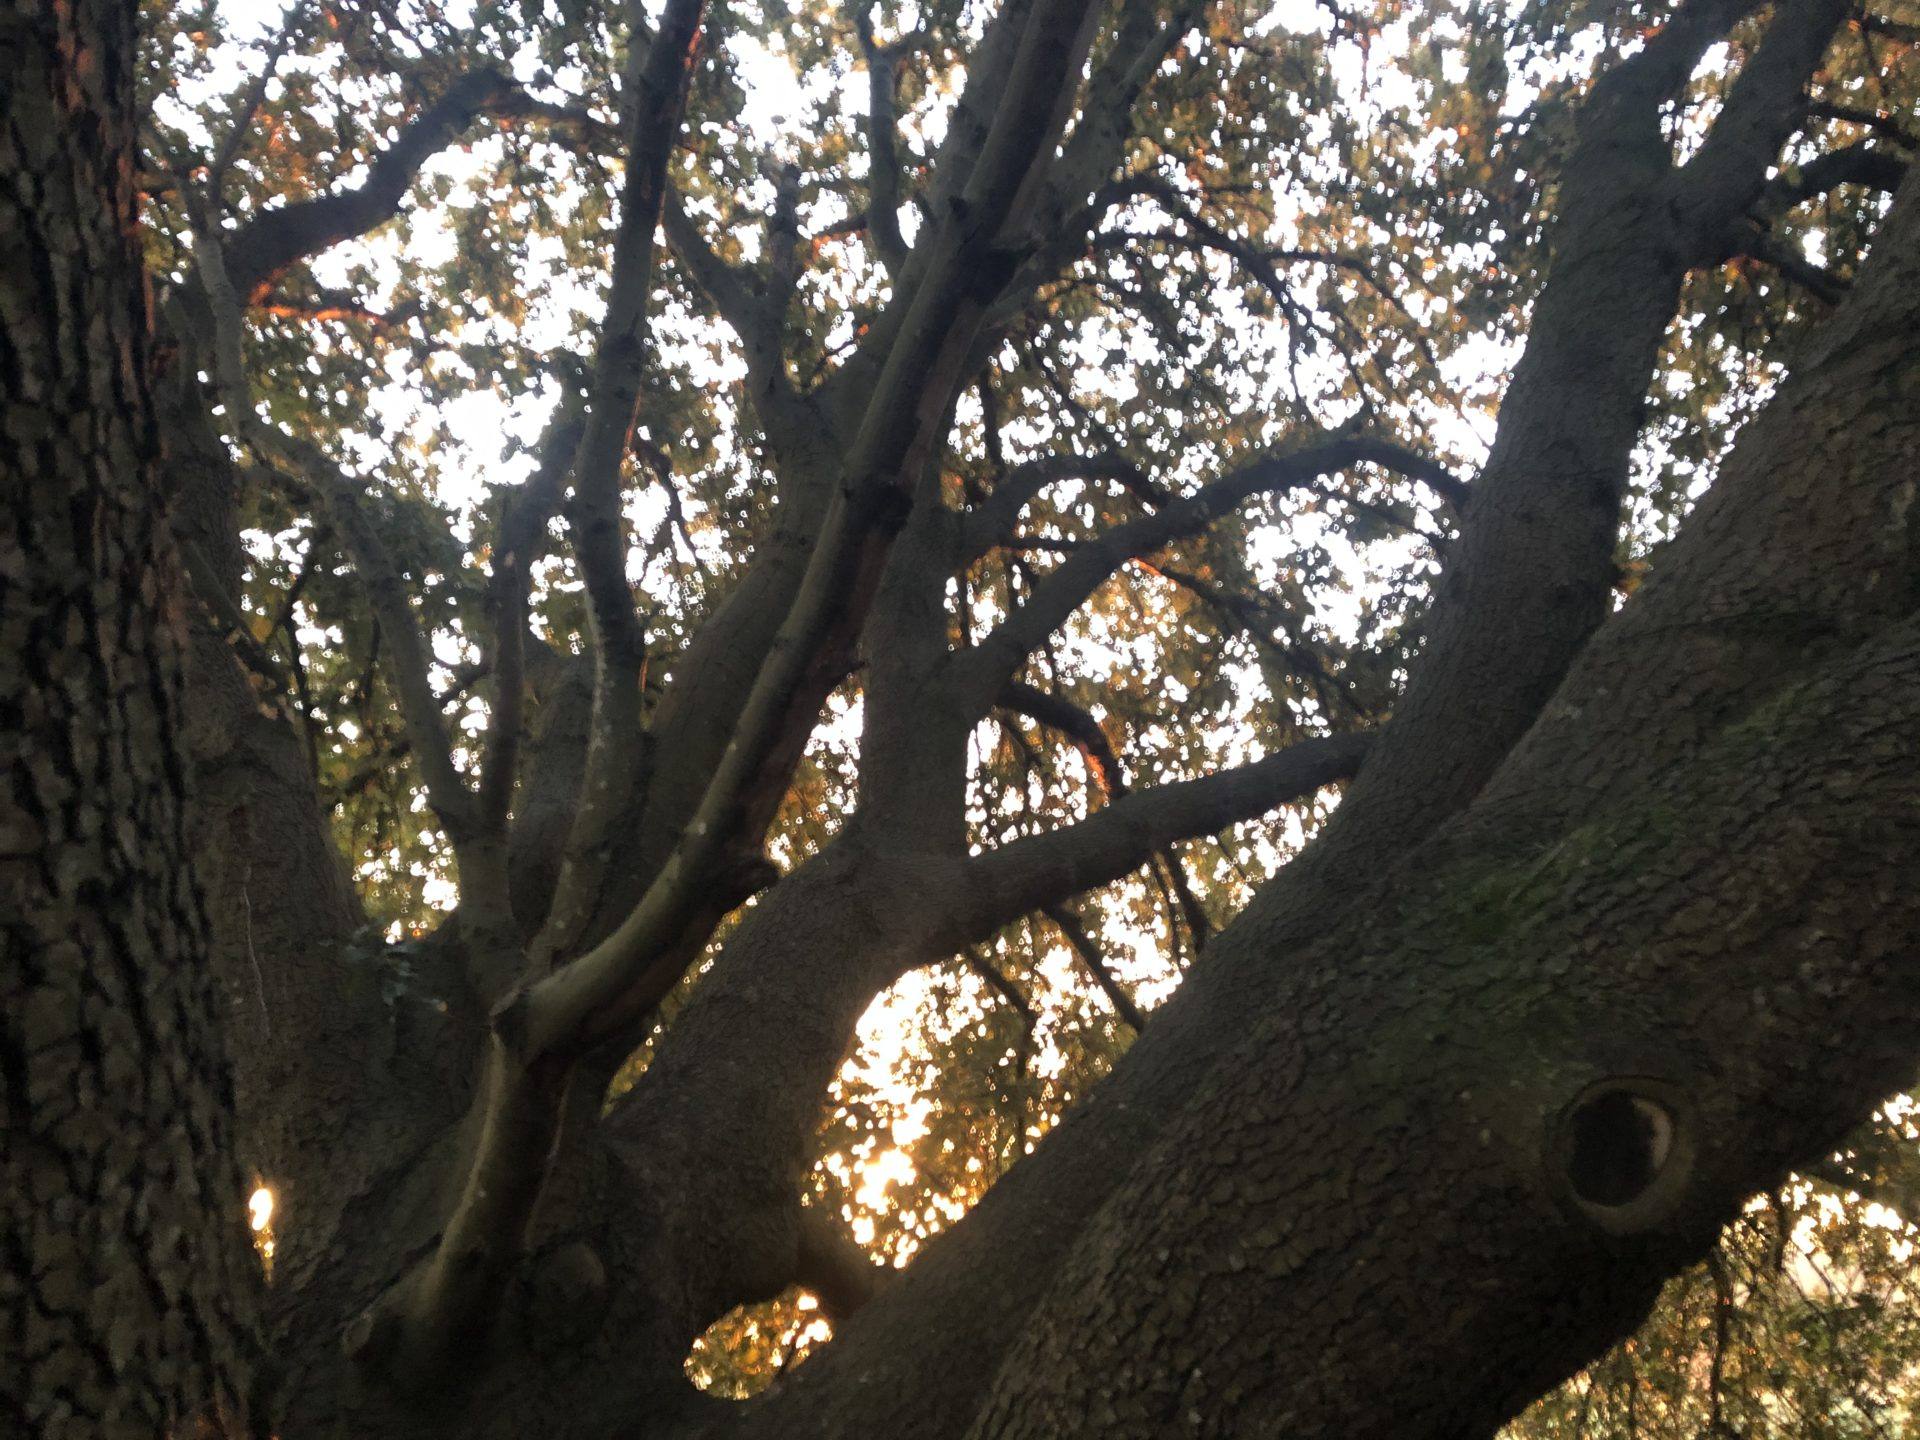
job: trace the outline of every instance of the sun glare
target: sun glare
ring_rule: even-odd
[[[275,1249],[275,1238],[271,1223],[274,1209],[274,1195],[266,1185],[260,1183],[250,1195],[247,1203],[249,1227],[252,1233],[254,1246],[268,1277],[272,1275],[272,1262]]]

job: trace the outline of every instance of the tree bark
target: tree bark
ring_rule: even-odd
[[[0,11],[0,227],[8,254],[0,272],[0,496],[0,769],[0,1072],[5,1110],[0,1425],[32,1437],[137,1437],[246,1429],[258,1274],[244,1231],[246,1190],[233,1153],[233,1095],[209,953],[208,922],[190,858],[179,692],[186,599],[163,509],[133,182],[136,11],[130,3],[24,4]]]
[[[199,604],[177,593],[158,507],[128,180],[130,14],[9,14],[0,212],[21,259],[0,278],[11,531],[0,531],[1,709],[17,713],[0,860],[8,889],[6,1044],[9,1316],[30,1367],[0,1413],[36,1434],[158,1433],[206,1405],[237,1420],[247,1381],[248,1286],[234,1148],[278,1190],[282,1246],[268,1304],[285,1436],[937,1435],[1481,1433],[1625,1328],[1738,1197],[1826,1139],[1910,1068],[1914,995],[1902,874],[1915,857],[1912,485],[1916,204],[1909,185],[1870,270],[1636,601],[1606,624],[1618,511],[1650,375],[1684,280],[1757,196],[1841,9],[1834,0],[1784,0],[1695,160],[1676,167],[1659,119],[1705,48],[1753,6],[1693,0],[1597,88],[1560,193],[1552,272],[1404,702],[1383,737],[1325,736],[1241,770],[1127,794],[1079,824],[971,856],[965,842],[966,736],[1116,564],[1207,523],[1261,476],[1173,500],[1081,547],[981,646],[952,646],[947,581],[1024,502],[1013,479],[965,516],[938,493],[956,396],[1011,311],[1081,243],[1144,87],[1194,15],[1129,1],[1082,91],[1094,11],[1074,0],[1012,0],[988,26],[935,176],[937,203],[853,359],[805,398],[786,381],[778,327],[792,277],[724,265],[670,206],[666,233],[743,328],[780,503],[742,581],[691,641],[646,723],[620,519],[658,187],[679,121],[658,110],[633,158],[649,201],[630,215],[575,540],[595,590],[599,712],[589,714],[585,658],[522,746],[518,692],[496,707],[475,810],[443,736],[432,747],[442,817],[483,816],[492,860],[461,912],[425,944],[389,947],[365,932],[296,735],[241,664],[232,462],[184,356],[159,401]],[[873,1287],[798,1200],[819,1106],[865,1005],[900,974],[1200,834],[1351,775],[1361,775],[1329,835],[1231,930],[1091,1104],[765,1403],[744,1411],[700,1401],[680,1371],[690,1339],[722,1311],[825,1269],[843,1311]],[[602,1122],[603,1080],[710,937],[858,640],[867,711],[858,812],[826,850],[761,897],[669,1027],[644,1078]],[[401,133],[362,185],[264,215],[227,247],[227,277],[245,295],[303,256],[392,215],[425,157],[503,99],[501,79],[474,71]],[[488,1149],[529,1105],[488,1100],[489,1006],[517,975],[546,998],[658,888],[666,917],[569,1003],[537,1078],[538,1123]],[[431,1255],[447,1282],[410,1347],[377,1303]],[[699,6],[682,3],[648,95],[672,110]],[[423,648],[413,658],[409,722],[444,731]],[[234,1047],[245,1126],[232,1130],[214,1010]],[[94,1186],[81,1206],[44,1203],[49,1179]],[[188,881],[189,845],[212,861],[205,907]],[[411,624],[413,601],[389,565],[387,612]],[[176,698],[180,619],[191,622],[185,705]]]
[[[1920,359],[1911,342],[1920,274],[1920,186],[1908,184],[1851,298],[1756,422],[1649,585],[1594,640],[1535,726],[1473,806],[1402,860],[1358,879],[1340,924],[1281,953],[1256,914],[1217,937],[1208,963],[1265,957],[1272,988],[1242,1012],[1238,1036],[1195,1091],[1155,1097],[1179,1116],[1136,1158],[999,1349],[990,1401],[954,1403],[955,1385],[888,1385],[940,1343],[922,1324],[926,1302],[1008,1313],[999,1266],[962,1274],[972,1216],[917,1263],[916,1274],[864,1311],[834,1346],[737,1432],[787,1436],[865,1432],[973,1435],[1484,1434],[1634,1327],[1671,1271],[1698,1255],[1743,1198],[1826,1149],[1910,1074],[1920,991],[1909,940],[1919,917],[1906,876],[1920,853],[1911,748],[1920,734],[1920,548],[1912,515]],[[1053,1221],[1033,1208],[1046,1189],[1003,1183],[982,1207],[998,1233]],[[1044,1177],[1051,1139],[1029,1165]]]

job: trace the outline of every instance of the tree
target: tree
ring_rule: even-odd
[[[0,768],[0,1098],[4,1104],[4,1282],[0,1286],[6,1353],[0,1415],[10,1433],[53,1437],[183,1433],[189,1423],[245,1418],[255,1320],[232,1139],[231,1091],[203,906],[189,867],[185,767],[180,735],[181,593],[167,559],[132,168],[137,37],[130,10],[84,3],[56,8],[8,5],[0,83],[0,216],[9,261],[0,283],[0,492],[6,499],[0,526],[0,710],[6,721]]]
[[[1750,1196],[1827,1153],[1912,1073],[1917,566],[1912,524],[1920,199],[1907,175],[1910,25],[1828,0],[1339,13],[1322,28],[1163,0],[785,10],[670,0],[660,9],[294,5],[228,85],[217,14],[176,8],[151,27],[142,182],[158,341],[155,400],[177,545],[142,532],[141,564],[185,570],[198,604],[184,678],[190,825],[236,1071],[229,1149],[274,1195],[273,1278],[264,1296],[278,1434],[1486,1434],[1623,1336]],[[887,1284],[808,1188],[824,1103],[866,1008],[901,976],[963,956],[1020,1015],[1008,935],[1058,936],[1137,1035],[1106,1079],[952,1231]],[[841,1333],[744,1411],[695,1393],[682,1363],[713,1320],[801,1283]],[[515,479],[456,506],[462,391],[544,415]],[[1130,907],[1156,907],[1193,962],[1172,999],[1144,1017],[1102,954]],[[1502,340],[1518,348],[1490,449],[1475,457],[1460,375]],[[1240,826],[1341,784],[1340,803],[1291,859]],[[756,96],[777,48],[803,77],[801,137],[770,146]],[[428,924],[422,878],[438,865],[458,901]],[[336,839],[387,852],[352,883]],[[1316,615],[1333,587],[1359,581],[1346,624]],[[381,374],[423,407],[406,429]],[[422,243],[445,213],[451,261]]]

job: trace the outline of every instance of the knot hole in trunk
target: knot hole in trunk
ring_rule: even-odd
[[[1680,1206],[1692,1174],[1696,1140],[1692,1109],[1679,1087],[1653,1076],[1609,1077],[1586,1087],[1561,1113],[1553,1131],[1550,1160],[1558,1191],[1583,1217],[1610,1235],[1642,1235],[1661,1228]]]

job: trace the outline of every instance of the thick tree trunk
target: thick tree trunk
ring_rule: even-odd
[[[1239,928],[1261,942],[1215,945],[1114,1074],[1049,1140],[1047,1163],[1020,1167],[998,1185],[954,1240],[917,1259],[915,1282],[881,1301],[871,1325],[924,1337],[842,1361],[854,1346],[822,1358],[815,1374],[857,1362],[869,1379],[858,1412],[835,1418],[858,1429],[959,1433],[979,1378],[1020,1330],[1055,1268],[1113,1190],[1270,997],[1285,959],[1319,938],[1388,865],[1474,797],[1534,718],[1608,609],[1614,537],[1644,396],[1698,240],[1677,218],[1711,177],[1717,204],[1731,204],[1763,182],[1767,160],[1791,124],[1793,96],[1820,57],[1840,10],[1828,0],[1784,8],[1716,133],[1738,135],[1741,145],[1704,147],[1695,174],[1676,171],[1658,116],[1704,49],[1743,9],[1736,3],[1691,5],[1660,41],[1598,81],[1581,114],[1578,143],[1563,178],[1552,266],[1502,415],[1499,440],[1474,486],[1407,695],[1326,831],[1286,873],[1253,900]],[[801,1376],[778,1424],[805,1414],[810,1380]]]
[[[1185,26],[1134,4],[1088,98],[1042,205],[1026,172],[1051,157],[1091,27],[1074,0],[1005,7],[960,104],[997,117],[955,133],[952,213],[898,269],[896,300],[834,383],[804,402],[755,361],[782,476],[778,530],[690,648],[643,735],[626,642],[595,714],[573,693],[520,776],[512,872],[425,945],[388,948],[364,933],[292,726],[269,711],[224,633],[240,578],[226,449],[183,360],[161,405],[197,590],[183,726],[157,504],[127,185],[129,13],[8,13],[0,226],[19,254],[0,281],[9,516],[0,535],[1,710],[13,712],[0,860],[8,891],[5,1039],[10,1343],[29,1361],[0,1418],[46,1434],[153,1434],[241,1394],[247,1286],[209,974],[217,981],[246,1109],[238,1153],[279,1191],[280,1253],[268,1305],[285,1436],[884,1435],[1479,1433],[1622,1330],[1739,1196],[1830,1135],[1900,1072],[1916,1007],[1899,875],[1913,860],[1914,642],[1913,197],[1825,350],[1802,366],[1654,582],[1604,627],[1619,500],[1649,372],[1701,236],[1752,198],[1841,9],[1833,0],[1788,0],[1688,174],[1674,171],[1658,115],[1743,0],[1696,0],[1602,85],[1562,194],[1556,265],[1403,711],[1330,838],[1240,922],[1090,1107],[776,1395],[744,1412],[699,1400],[680,1372],[689,1340],[724,1308],[807,1277],[799,1192],[816,1112],[861,1010],[885,984],[1055,897],[1126,874],[1168,837],[1210,831],[1353,772],[1367,743],[1337,736],[1235,773],[1127,797],[1084,824],[980,858],[964,854],[965,736],[1085,593],[1059,581],[981,645],[949,650],[945,548],[963,523],[933,492],[960,376],[974,373],[1004,267],[1114,167],[1132,98]],[[755,843],[869,608],[861,812],[827,850],[762,898],[668,1032],[644,1081],[597,1125],[603,1063],[656,1012],[639,1002],[574,1072],[565,1118],[484,1167],[481,1087],[490,1005],[514,968],[463,954],[510,885],[534,980],[619,928],[681,848],[741,744],[755,766],[722,795],[730,840]],[[440,1374],[410,1373],[388,1298],[425,1256],[494,1267],[481,1305],[439,1311]],[[307,205],[329,237],[390,214],[414,166],[492,100],[498,80],[469,77],[375,168],[366,203]],[[594,453],[596,619],[623,629],[618,477],[632,376],[615,362]],[[627,976],[621,1001],[677,979],[738,892],[723,855],[689,880],[692,918]],[[538,1201],[455,1245],[462,1204],[502,1174]],[[434,803],[494,798],[504,827],[511,764],[470,795],[446,753]],[[592,730],[620,800],[569,839],[596,786]],[[211,939],[184,866],[187,841],[209,858]],[[227,277],[248,289],[263,261],[236,242]],[[616,309],[644,316],[645,266]],[[1099,543],[1062,570],[1107,573]],[[661,165],[675,124],[648,129]]]
[[[1909,182],[1853,295],[1748,434],[1653,580],[1598,634],[1543,716],[1472,808],[1401,862],[1356,882],[1341,924],[1281,952],[1257,913],[1218,937],[1209,965],[1266,959],[1271,988],[1242,1009],[1238,1034],[1196,1090],[1153,1098],[1178,1114],[1073,1241],[1068,1261],[1035,1277],[1031,1312],[999,1264],[978,1265],[972,1217],[917,1264],[928,1268],[879,1301],[742,1428],[745,1435],[1479,1435],[1632,1328],[1666,1276],[1703,1247],[1743,1197],[1818,1154],[1910,1074],[1920,993],[1912,946],[1919,804],[1909,757],[1920,736],[1920,548],[1913,517],[1920,361],[1911,339],[1920,282],[1920,185]],[[975,1306],[1018,1317],[994,1346],[992,1400],[976,1405],[981,1372],[907,1384]],[[1011,1184],[984,1202],[989,1235],[1054,1226],[1046,1187]],[[1051,1139],[1030,1164],[1044,1177]]]
[[[0,425],[0,843],[0,1065],[5,1111],[0,1293],[0,1427],[15,1435],[85,1439],[189,1434],[196,1423],[239,1433],[247,1410],[255,1269],[244,1226],[246,1190],[234,1161],[232,1097],[202,901],[190,864],[178,690],[185,602],[162,509],[132,183],[135,14],[132,4],[49,5],[26,0],[0,10],[0,203]]]

